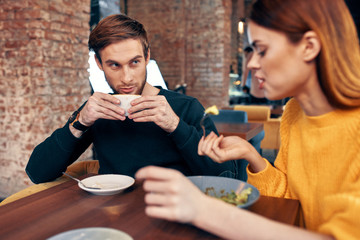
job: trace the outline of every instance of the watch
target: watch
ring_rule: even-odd
[[[69,121],[70,125],[74,127],[74,128],[83,132],[84,132],[89,129],[89,127],[84,125],[80,123],[78,119],[79,118],[79,114],[80,112],[78,111],[76,111],[70,116]]]

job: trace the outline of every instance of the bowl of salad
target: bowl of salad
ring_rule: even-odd
[[[240,208],[247,208],[257,201],[260,196],[258,189],[250,184],[240,180],[231,178],[224,177],[210,176],[189,176],[188,179],[202,191],[207,195],[217,198],[223,201],[236,206]]]

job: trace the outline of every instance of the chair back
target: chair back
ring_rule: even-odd
[[[241,111],[229,110],[220,109],[218,115],[209,115],[213,122],[235,123],[244,123],[248,121],[248,117],[246,112],[245,111]]]
[[[269,106],[253,105],[235,105],[234,108],[234,110],[244,111],[247,112],[249,122],[250,121],[266,121],[270,118],[271,110]]]

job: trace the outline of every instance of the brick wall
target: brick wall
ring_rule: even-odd
[[[24,171],[26,164],[33,149],[57,128],[63,126],[69,116],[90,94],[87,68],[88,54],[87,46],[90,0],[0,0],[0,198],[5,197],[26,187],[31,184]],[[152,58],[156,60],[171,90],[178,84],[188,83],[187,94],[198,98],[205,107],[215,104],[220,107],[228,105],[229,69],[235,55],[231,53],[237,45],[232,36],[235,28],[231,21],[237,18],[232,8],[242,8],[238,3],[235,7],[236,1],[243,2],[243,0],[203,0],[199,1],[185,0],[127,0],[128,15],[141,21],[149,31]],[[89,150],[80,158],[84,159],[92,157]]]
[[[87,43],[89,31],[88,24],[89,20],[90,0],[78,0],[74,1],[66,0],[0,0],[0,7],[0,160],[0,198],[5,197],[26,187],[31,184],[24,171],[25,166],[34,147],[52,133],[55,129],[64,125],[70,115],[90,94],[87,67],[88,56]],[[91,153],[87,150],[83,158],[89,157]]]
[[[177,84],[187,83],[187,94],[198,98],[205,107],[215,104],[221,106],[228,106],[229,72],[231,61],[231,26],[232,4],[232,0],[203,0],[199,1],[187,0],[159,0],[155,1],[147,0],[128,0],[128,15],[135,18],[144,24],[148,30],[151,46],[151,57],[156,60],[162,73],[172,90]]]

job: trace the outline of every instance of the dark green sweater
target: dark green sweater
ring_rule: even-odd
[[[93,143],[97,159],[100,165],[99,174],[122,174],[133,176],[139,168],[149,165],[163,166],[179,170],[185,175],[220,175],[227,171],[235,172],[232,161],[220,164],[213,162],[210,158],[197,155],[197,146],[203,132],[199,124],[205,109],[195,98],[162,89],[158,95],[164,95],[174,111],[180,118],[179,124],[175,131],[169,134],[152,122],[142,123],[137,123],[127,118],[125,121],[118,121],[102,119],[97,120],[92,127],[79,138],[74,137],[71,133],[67,122],[63,128],[58,129],[49,137],[35,148],[26,167],[27,174],[34,183],[39,183],[51,181],[62,175],[63,171],[72,163]],[[208,117],[205,122],[207,132],[213,131],[217,132],[213,122]]]

